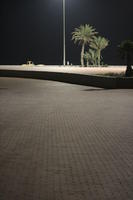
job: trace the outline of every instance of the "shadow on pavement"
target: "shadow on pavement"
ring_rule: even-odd
[[[84,91],[102,91],[109,90],[111,89],[99,88],[92,88],[83,90]]]

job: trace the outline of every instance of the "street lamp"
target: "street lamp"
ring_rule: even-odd
[[[63,64],[65,67],[66,63],[66,37],[65,39],[66,33],[66,22],[65,9],[65,0],[63,0]]]

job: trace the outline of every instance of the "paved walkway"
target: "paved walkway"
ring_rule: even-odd
[[[0,200],[133,200],[133,90],[107,90],[48,81],[8,78],[0,78]]]

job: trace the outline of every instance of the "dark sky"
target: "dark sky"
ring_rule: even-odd
[[[0,64],[20,64],[25,63],[28,58],[32,60],[37,64],[43,63],[46,64],[62,64],[62,0],[1,0],[0,7]],[[71,39],[71,32],[81,24],[89,24],[95,27],[99,34],[109,39],[110,41],[110,45],[104,52],[105,63],[112,64],[118,64],[121,62],[117,56],[117,50],[116,46],[124,39],[133,39],[133,4],[132,0],[124,0],[126,1],[118,0],[66,0],[66,32],[67,54],[67,59],[74,64],[78,64],[80,61],[80,48],[78,45],[74,45]]]

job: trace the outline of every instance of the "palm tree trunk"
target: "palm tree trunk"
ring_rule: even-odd
[[[85,44],[83,42],[81,52],[81,66],[84,67],[84,54],[85,48]]]
[[[101,62],[101,52],[102,51],[98,50],[98,66],[100,66]]]
[[[89,61],[87,59],[87,68],[89,65]]]

